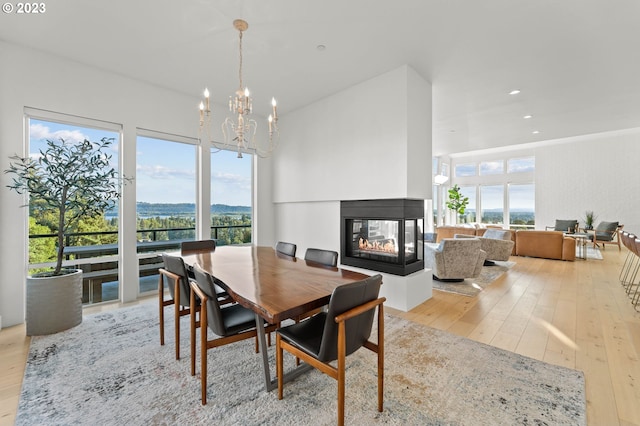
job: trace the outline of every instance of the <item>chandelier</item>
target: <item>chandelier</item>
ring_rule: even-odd
[[[243,58],[242,44],[243,34],[248,28],[248,22],[237,18],[232,23],[239,33],[239,86],[235,94],[229,97],[229,109],[233,116],[225,119],[221,126],[224,139],[224,146],[237,145],[238,158],[242,158],[242,151],[252,152],[261,157],[266,157],[271,153],[277,144],[279,137],[277,110],[275,97],[271,101],[272,111],[268,118],[268,127],[269,131],[268,144],[265,148],[256,142],[257,122],[250,117],[252,113],[252,99],[248,88],[243,86],[243,78],[242,74]],[[205,132],[212,145],[219,149],[224,148],[211,137],[212,114],[210,107],[210,93],[206,87],[204,93],[204,100],[199,103],[200,117],[200,124],[199,135]]]

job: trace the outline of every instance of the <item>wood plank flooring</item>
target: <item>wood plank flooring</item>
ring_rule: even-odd
[[[626,250],[618,251],[616,247],[608,247],[602,251],[604,260],[578,260],[571,262],[518,257],[510,258],[518,264],[474,298],[435,291],[433,298],[406,313],[387,308],[385,312],[542,361],[584,371],[586,380],[587,416],[589,425],[626,426],[640,424],[640,313],[635,311],[618,279],[620,270],[627,254]],[[0,425],[10,425],[14,423],[30,338],[25,337],[25,327],[21,325],[0,330]],[[112,308],[113,305],[92,308],[85,313]],[[143,302],[155,303],[155,298]]]

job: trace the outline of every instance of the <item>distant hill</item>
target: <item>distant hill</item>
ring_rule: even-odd
[[[137,211],[138,215],[147,217],[152,216],[177,216],[194,215],[195,213],[196,207],[194,203],[155,203],[137,202]],[[212,204],[210,210],[212,214],[251,214],[251,207],[247,206],[231,206],[223,204]],[[113,214],[118,212],[108,212]]]

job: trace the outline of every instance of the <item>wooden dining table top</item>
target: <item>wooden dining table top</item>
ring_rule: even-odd
[[[182,256],[186,264],[193,265],[197,263],[200,267],[218,279],[236,302],[254,311],[270,323],[274,324],[286,319],[300,315],[327,304],[334,289],[338,286],[365,279],[370,276],[357,272],[328,266],[285,255],[268,246],[230,246],[217,246],[214,252],[184,255]]]

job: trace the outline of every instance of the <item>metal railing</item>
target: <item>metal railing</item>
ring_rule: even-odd
[[[89,304],[118,300],[118,252],[117,239],[118,231],[71,232],[65,236],[65,248],[70,248],[63,265],[81,269],[85,272],[83,278],[83,303]],[[157,269],[162,266],[160,252],[179,248],[182,241],[195,238],[195,226],[185,228],[165,228],[136,230],[138,237],[139,278],[139,291],[143,293],[157,287],[157,278],[153,281],[152,276],[157,276]],[[225,245],[229,241],[233,242],[235,230],[242,230],[251,229],[251,223],[241,225],[219,225],[211,226],[211,238],[217,240],[219,245]],[[48,268],[54,266],[54,261],[29,264],[29,269]],[[34,234],[29,236],[30,240],[46,238],[57,238],[57,234]],[[86,244],[82,238],[96,241],[100,236],[113,236],[106,241],[93,244]],[[175,245],[170,244],[175,240]],[[171,238],[173,232],[175,238]]]

